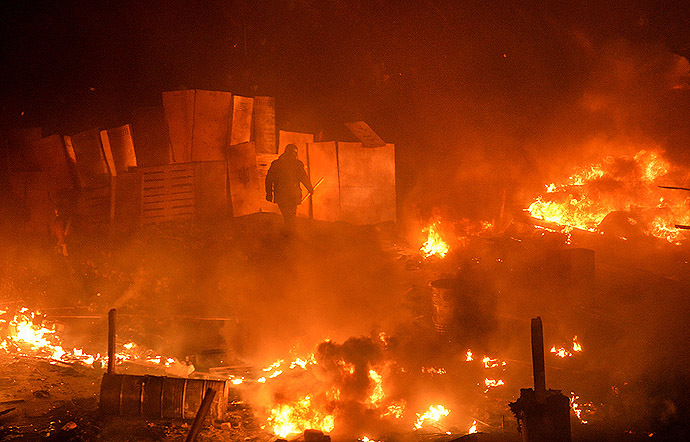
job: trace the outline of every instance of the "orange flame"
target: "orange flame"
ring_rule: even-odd
[[[417,420],[414,427],[416,429],[420,429],[426,424],[439,422],[438,421],[442,418],[449,415],[450,410],[441,405],[432,405],[425,413],[421,414],[417,414]]]
[[[439,233],[438,230],[440,223],[437,221],[432,224],[423,231],[428,232],[428,236],[421,249],[421,251],[427,258],[433,255],[435,255],[441,258],[445,257],[449,251],[449,246],[443,239]]]
[[[291,404],[282,404],[271,410],[268,420],[273,429],[274,434],[282,438],[284,438],[291,434],[297,434],[309,429],[316,429],[327,433],[333,431],[335,424],[335,417],[330,414],[322,412],[312,407],[311,400],[311,396],[307,395]]]

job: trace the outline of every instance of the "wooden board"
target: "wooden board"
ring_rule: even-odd
[[[254,103],[254,98],[233,95],[233,102],[231,122],[230,139],[228,145],[230,146],[251,141],[252,118]]]
[[[116,176],[117,172],[112,152],[109,138],[106,130],[102,130],[99,135],[100,135],[101,144],[103,151],[104,156],[109,172],[111,176]]]
[[[289,144],[295,144],[298,149],[298,158],[304,163],[307,174],[309,177],[309,166],[307,145],[315,140],[313,134],[294,132],[284,131],[280,130],[279,133],[279,152],[284,152],[285,147]],[[297,207],[297,217],[309,218],[311,211],[311,195]],[[305,196],[306,189],[302,189]]]
[[[193,123],[193,135],[191,155],[191,161],[220,161],[225,160],[225,152],[228,140],[229,123],[231,118],[233,101],[231,92],[196,90],[195,95]]]
[[[129,168],[137,167],[137,163],[130,124],[125,125],[107,130],[107,137],[114,162],[116,172],[119,174],[129,171]]]
[[[76,163],[76,169],[78,180],[82,188],[93,187],[101,187],[109,181],[109,171],[101,144],[100,132],[97,128],[74,135],[70,137],[65,137],[66,142],[70,143]]]
[[[114,197],[113,199],[114,221],[113,225],[116,229],[125,230],[133,230],[139,225],[141,206],[141,174],[135,170],[130,172],[123,172],[119,173],[114,181],[115,184],[113,190]]]
[[[141,178],[141,224],[187,219],[193,217],[195,213],[195,177],[196,165],[188,163],[146,168],[140,168]]]
[[[17,204],[19,213],[10,214],[21,222],[16,223],[18,231],[42,234],[49,234],[52,225],[55,218],[56,201],[54,193],[50,185],[50,179],[45,172],[10,172],[9,176],[10,188]]]
[[[272,162],[278,158],[279,154],[257,154],[257,168],[259,192],[260,208],[260,212],[280,213],[278,206],[272,202],[266,201],[265,196],[266,192],[265,185],[265,178]]]
[[[260,200],[256,153],[254,143],[243,143],[238,145],[232,146],[228,149],[228,180],[232,211],[234,217],[255,213],[260,211]]]
[[[91,227],[108,226],[112,224],[114,214],[112,200],[111,185],[101,187],[87,188],[82,188],[78,194],[76,212],[77,218],[76,222],[80,225],[86,227]]]
[[[345,126],[363,143],[363,147],[370,148],[382,147],[386,145],[386,144],[371,128],[366,122],[362,121],[350,123],[345,123]]]
[[[338,160],[340,184],[340,196],[341,220],[356,224],[373,224],[396,220],[395,168],[395,156],[394,145],[390,144],[377,148],[364,148],[361,143],[348,143],[338,142]]]
[[[229,214],[229,210],[227,186],[227,161],[215,161],[213,162],[202,162],[196,163],[197,169],[195,190],[196,188],[196,215],[198,219],[207,220],[218,220],[227,218]]]
[[[131,130],[132,138],[138,166],[149,167],[170,164],[172,159],[170,144],[167,129],[164,109],[161,107],[147,107],[135,109],[132,119]]]
[[[254,138],[256,145],[256,150],[257,154],[271,153],[272,154],[278,153],[277,148],[276,139],[275,101],[274,97],[258,96],[254,100]]]
[[[308,144],[309,161],[310,169],[310,177],[311,181],[314,185],[322,178],[324,179],[321,185],[316,189],[312,199],[313,219],[332,222],[340,220],[339,181],[336,148],[336,142],[318,142]]]

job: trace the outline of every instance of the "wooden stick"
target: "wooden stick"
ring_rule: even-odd
[[[208,388],[205,393],[203,400],[195,417],[194,421],[186,438],[185,442],[195,442],[200,431],[204,421],[210,410],[216,391],[211,388]]]
[[[107,374],[114,374],[115,356],[116,327],[116,309],[111,309],[108,313],[108,363]]]
[[[534,386],[535,393],[540,394],[546,392],[544,358],[543,335],[543,330],[541,317],[531,318],[531,333],[532,355]]]

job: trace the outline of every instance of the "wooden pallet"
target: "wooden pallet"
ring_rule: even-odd
[[[141,224],[189,219],[195,215],[195,189],[196,165],[192,163],[140,168],[141,178]]]

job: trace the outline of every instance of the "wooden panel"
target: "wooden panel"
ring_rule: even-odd
[[[167,129],[164,109],[161,107],[147,107],[145,108],[139,108],[134,111],[131,129],[132,129],[132,137],[138,166],[147,167],[163,165],[169,164],[172,160],[170,144]]]
[[[276,139],[275,106],[275,101],[274,97],[260,96],[256,96],[254,103],[254,137],[256,145],[256,152],[259,154],[270,153],[274,154],[279,152],[277,150]]]
[[[389,144],[384,147],[374,148],[365,148],[359,143],[340,143],[338,145],[338,160],[340,183],[341,220],[356,224],[372,224],[396,220],[395,166],[394,145]]]
[[[192,217],[195,212],[195,164],[175,164],[166,166],[140,169],[141,177],[141,224],[147,223],[186,219]]]
[[[345,123],[345,126],[363,143],[363,147],[370,148],[382,147],[386,145],[386,144],[371,128],[366,122],[362,121],[350,123]]]
[[[313,219],[327,221],[338,221],[340,217],[339,184],[337,159],[335,142],[319,142],[308,144],[308,148],[311,179],[313,186],[323,177],[323,181],[319,186],[312,197],[313,209]]]
[[[85,226],[101,226],[110,225],[112,221],[113,209],[111,198],[111,185],[93,188],[84,188],[78,194],[76,211],[79,222]]]
[[[141,176],[137,171],[119,173],[114,181],[115,185],[113,189],[114,195],[113,201],[114,207],[114,227],[122,229],[132,229],[139,225],[141,205]]]
[[[77,176],[82,187],[100,187],[109,181],[109,172],[101,144],[100,133],[99,129],[93,129],[70,137],[69,138],[75,156]]]
[[[48,137],[32,141],[27,145],[27,149],[31,152],[31,156],[35,158],[41,171],[45,172],[53,188],[57,190],[68,190],[73,188],[74,184],[72,170],[73,165],[67,155],[63,137],[59,135],[53,135]]]
[[[289,144],[295,144],[298,148],[298,158],[304,163],[307,174],[309,177],[309,166],[307,144],[313,142],[314,138],[313,134],[294,132],[284,131],[280,130],[279,133],[279,152],[284,152],[285,146]],[[311,197],[309,197],[297,207],[297,217],[309,218],[311,210]]]
[[[18,224],[18,230],[42,234],[48,234],[55,218],[56,201],[50,185],[50,180],[47,174],[42,172],[11,172],[9,175],[10,187],[19,207],[20,213],[13,213],[12,216],[22,220]]]
[[[228,92],[197,90],[195,94],[192,149],[191,161],[220,161],[225,160],[225,152],[228,140],[228,134],[233,103],[232,94]]]
[[[172,153],[172,161],[176,163],[183,163],[190,162],[192,157],[193,135],[195,107],[195,90],[182,90],[180,91],[171,91],[162,93],[163,103],[165,111],[165,115]]]
[[[116,173],[123,173],[128,171],[129,169],[137,166],[136,156],[131,132],[131,128],[129,124],[119,127],[107,130],[107,135],[115,166]]]
[[[228,151],[228,180],[233,216],[237,217],[253,213],[259,212],[260,208],[260,200],[256,153],[254,143],[245,143],[234,146],[231,146]]]
[[[99,135],[100,135],[101,144],[103,151],[104,156],[109,172],[111,176],[116,176],[117,172],[112,152],[109,138],[106,130],[102,130]]]
[[[265,178],[272,162],[278,158],[279,154],[257,154],[257,167],[259,191],[260,207],[260,211],[263,212],[280,213],[277,205],[271,202],[265,200],[266,191],[265,186]]]
[[[254,102],[253,98],[234,95],[233,98],[233,103],[231,124],[230,139],[229,144],[230,146],[247,142],[249,142],[251,137],[252,122],[252,118]]]
[[[229,215],[229,211],[227,187],[227,161],[216,161],[214,162],[202,162],[196,163],[197,167],[196,184],[196,212],[197,218],[206,220],[223,219]]]

